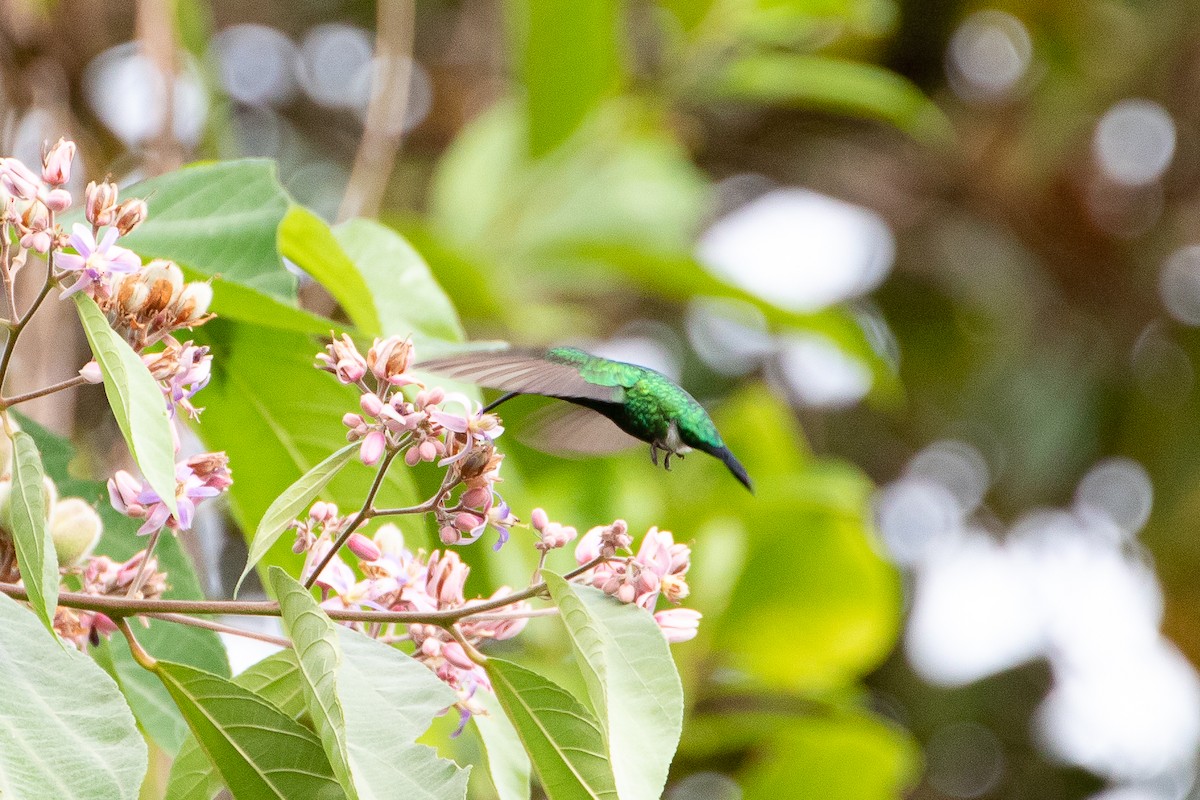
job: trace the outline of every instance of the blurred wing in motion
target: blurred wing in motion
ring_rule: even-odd
[[[532,448],[552,455],[581,457],[610,454],[631,449],[644,443],[623,431],[613,422],[602,414],[586,407],[560,404],[555,404],[530,414],[517,437],[522,443]]]
[[[621,402],[624,392],[621,387],[597,385],[584,379],[576,366],[547,360],[542,353],[509,350],[497,352],[478,352],[427,361],[418,365],[420,370],[474,383],[481,386],[504,391],[564,398],[597,400],[605,402]]]

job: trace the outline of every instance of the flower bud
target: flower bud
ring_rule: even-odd
[[[206,316],[213,299],[213,290],[211,284],[207,282],[193,282],[186,285],[179,294],[173,306],[174,324],[189,327],[198,323]]]
[[[442,543],[448,545],[453,545],[458,543],[462,538],[461,534],[452,526],[443,526],[439,531],[439,536]]]
[[[85,190],[85,217],[94,226],[99,227],[110,225],[113,220],[118,198],[118,189],[115,184],[107,181],[98,184],[94,181],[89,183]]]
[[[8,193],[19,199],[31,200],[37,198],[40,182],[37,176],[22,162],[14,158],[2,158],[0,162],[0,183]]]
[[[54,189],[47,193],[45,200],[45,205],[51,210],[57,213],[63,212],[70,208],[73,201],[71,194],[65,190],[60,188]]]
[[[364,561],[374,561],[380,558],[382,553],[378,546],[370,539],[362,534],[356,532],[352,534],[347,541],[347,546],[349,550],[360,559]]]
[[[622,583],[619,587],[615,595],[618,600],[623,603],[632,603],[636,598],[636,591],[634,586],[628,583]]]
[[[530,518],[530,522],[533,528],[538,531],[543,531],[549,522],[548,516],[544,509],[539,507],[532,510]]]
[[[70,180],[71,165],[76,152],[76,144],[61,137],[56,144],[47,149],[43,157],[42,178],[49,185],[56,186],[66,183]]]
[[[371,430],[363,440],[360,450],[360,459],[365,466],[372,466],[379,462],[385,448],[386,440],[384,433],[378,430]]]
[[[653,615],[669,644],[688,641],[697,635],[699,622],[702,617],[699,611],[683,608],[666,609]]]
[[[436,459],[438,455],[438,444],[430,440],[426,440],[419,445],[417,449],[422,460],[428,461],[432,461]]]
[[[361,427],[365,427],[365,420],[359,415],[354,413],[348,412],[342,418],[343,425],[353,430],[357,429]]]
[[[486,487],[477,487],[466,490],[462,495],[459,502],[464,506],[471,508],[482,508],[491,498],[491,493]]]
[[[383,408],[383,404],[379,397],[373,393],[368,392],[360,395],[360,407],[368,416],[373,417],[379,416]]]
[[[141,311],[144,316],[150,316],[165,310],[183,290],[184,280],[181,270],[172,262],[160,258],[148,263],[140,274],[139,279],[150,291]]]
[[[457,642],[450,642],[443,645],[442,650],[442,656],[453,665],[462,669],[471,669],[476,666],[467,655],[463,647]]]
[[[112,225],[116,228],[121,236],[129,235],[144,221],[148,214],[148,209],[145,201],[137,198],[132,198],[122,202],[114,209]]]
[[[404,453],[404,460],[406,465],[410,467],[416,466],[421,460],[421,455],[419,449],[416,447],[411,447]]]
[[[468,512],[461,512],[454,517],[454,527],[459,530],[464,532],[468,532],[483,524],[483,519],[476,515]]]
[[[309,513],[309,517],[316,522],[324,524],[336,519],[338,515],[338,508],[335,504],[322,501],[317,501],[312,506]]]
[[[50,533],[60,567],[70,567],[78,564],[91,555],[102,534],[102,522],[96,510],[90,505],[80,498],[67,498],[56,504],[51,512]]]

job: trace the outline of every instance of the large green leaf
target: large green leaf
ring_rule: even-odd
[[[276,248],[277,231],[291,203],[278,181],[274,162],[267,160],[243,160],[195,165],[138,183],[125,193],[145,198],[149,209],[148,219],[121,243],[145,257],[167,258],[205,274],[214,275],[252,287],[264,293],[286,299],[295,298],[296,278],[284,269]]]
[[[432,219],[439,234],[448,242],[514,270],[495,277],[505,281],[518,271],[524,284],[532,277],[531,259],[580,242],[637,247],[649,252],[676,253],[689,249],[711,200],[711,187],[658,115],[630,104],[615,103],[593,116],[570,142],[538,162],[529,161],[522,148],[526,123],[516,105],[500,104],[465,129],[440,162],[432,190]],[[569,276],[577,287],[580,272]]]
[[[592,587],[572,584],[549,572],[544,578],[558,607],[577,654],[592,706],[603,728],[617,788],[623,800],[660,798],[682,729],[683,692],[675,664],[661,630],[648,612],[638,606],[619,602]]]
[[[614,92],[619,85],[622,69],[619,47],[623,37],[619,0],[576,0],[570,4],[556,0],[514,0],[508,3],[507,15],[512,39],[517,50],[521,77],[525,90],[529,124],[529,150],[535,157],[545,154],[567,139],[602,98]]]
[[[300,206],[293,206],[284,218],[278,230],[279,252],[326,288],[358,328],[365,333],[379,335],[383,329],[371,292],[359,270],[345,253],[329,227],[320,217]]]
[[[342,794],[323,752],[317,736],[261,696],[227,679],[184,665],[159,660],[155,670],[182,712],[190,728],[227,785],[239,800],[258,798],[340,798]]]
[[[848,715],[834,718],[813,717],[796,719],[766,737],[763,757],[752,764],[741,778],[745,800],[773,800],[784,797],[799,800],[890,800],[905,796],[919,775],[919,751],[907,736],[887,724],[863,715]]]
[[[100,797],[119,800],[136,798],[147,767],[147,749],[128,706],[112,679],[87,656],[48,637],[36,617],[16,602],[0,594],[0,709],[0,796],[7,798],[53,798],[57,800],[89,800]]]
[[[429,728],[434,717],[444,712],[458,697],[424,665],[400,651],[339,625],[336,637],[343,656],[337,674],[337,695],[344,709],[351,768],[361,797],[384,799],[398,796],[434,800],[461,800],[466,797],[469,769],[460,769],[453,762],[439,758],[433,748],[413,742]],[[379,737],[378,730],[389,730],[388,737]]]
[[[97,506],[104,530],[96,552],[119,561],[126,560],[145,547],[147,539],[136,534],[138,522],[116,512],[109,503],[105,483],[77,478],[68,470],[75,453],[71,443],[24,417],[20,417],[21,428],[33,437],[42,452],[46,472],[55,483],[62,497],[78,497]],[[97,658],[113,675],[124,692],[138,722],[159,747],[169,754],[177,752],[187,732],[187,726],[161,682],[134,661],[123,639],[119,637],[93,650]],[[212,631],[151,619],[148,628],[139,628],[139,641],[156,656],[184,663],[224,676],[229,676],[229,665],[220,638]],[[167,599],[204,600],[200,581],[190,560],[175,536],[162,536],[154,552],[160,569],[168,574]]]
[[[932,143],[948,142],[953,135],[948,120],[936,105],[916,86],[898,74],[876,65],[821,55],[772,53],[752,55],[732,62],[711,82],[700,88],[701,96],[730,98],[757,102],[806,107],[877,119],[891,124],[917,138]]]
[[[283,300],[243,284],[218,278],[209,278],[214,293],[210,311],[225,319],[253,323],[279,329],[316,335],[328,335],[331,330],[341,331],[345,325],[289,304]],[[202,279],[197,271],[188,267],[183,267],[185,278],[190,281]]]
[[[309,337],[300,334],[217,319],[198,332],[218,356],[214,359],[212,380],[204,393],[206,411],[196,432],[210,449],[226,451],[236,480],[229,493],[236,518],[245,533],[253,532],[275,499],[304,474],[346,444],[342,415],[358,409],[358,392],[312,366],[320,345]],[[359,465],[349,465],[327,485],[324,495],[346,512],[360,507],[375,472]],[[378,498],[381,505],[407,505],[417,500],[409,469],[400,464],[393,465]],[[302,560],[291,551],[291,542],[280,540],[269,552],[262,563],[285,564],[297,572]],[[419,539],[425,535],[420,519],[401,519],[401,527]],[[253,477],[244,481],[236,478],[239,474]]]
[[[292,719],[299,719],[306,711],[298,664],[293,651],[289,649],[273,654],[245,670],[234,679],[234,683],[262,697]],[[223,785],[219,775],[194,736],[189,735],[172,764],[166,795],[168,800],[214,800]]]
[[[498,699],[515,727],[550,800],[617,798],[618,793],[610,762],[606,754],[604,734],[594,714],[564,689],[541,675],[514,663],[489,657],[486,668]]]
[[[740,538],[747,548],[724,616],[708,619],[714,638],[710,647],[726,664],[767,683],[803,691],[823,691],[838,688],[874,669],[892,649],[899,631],[900,589],[897,573],[875,549],[867,523],[871,483],[862,473],[843,462],[816,460],[796,446],[802,436],[789,409],[762,387],[740,393],[717,415],[730,447],[751,465],[760,467],[754,498],[734,496],[715,512],[744,533]],[[680,514],[695,502],[681,494]],[[743,635],[749,624],[761,635]],[[761,431],[772,431],[772,437],[762,437]]]
[[[397,796],[435,800],[465,797],[467,774],[448,762],[439,760],[433,750],[412,741],[427,729],[433,717],[455,701],[455,695],[423,666],[396,650],[333,624],[306,590],[279,568],[270,569],[270,581],[283,614],[284,625],[296,648],[309,712],[342,787],[350,798],[384,798]],[[378,734],[384,728],[390,732],[386,738]]]
[[[92,298],[81,292],[73,295],[88,343],[103,375],[105,391],[111,408],[131,454],[149,485],[157,493],[173,514],[177,514],[174,446],[170,419],[162,391],[139,357],[124,339],[111,328],[103,313]]]
[[[9,522],[23,583],[28,593],[30,605],[49,631],[54,635],[53,624],[59,589],[60,578],[56,553],[47,525],[47,513],[42,460],[35,441],[28,433],[16,431],[12,440],[12,484],[9,506]]]
[[[374,307],[379,321],[381,335],[411,336],[424,356],[433,356],[429,346],[441,342],[458,342],[463,340],[464,334],[453,304],[433,277],[422,256],[396,231],[371,220],[353,219],[338,226],[332,231],[338,243],[368,287],[367,297]]]
[[[531,791],[530,780],[531,765],[527,754],[522,747],[519,735],[494,694],[486,691],[478,691],[473,698],[486,709],[487,714],[476,714],[472,718],[483,745],[487,761],[489,776],[500,800],[529,800]]]
[[[235,588],[235,595],[246,577],[290,525],[309,505],[348,462],[352,459],[359,448],[357,444],[351,443],[331,455],[308,471],[276,498],[263,516],[259,523],[250,546],[246,565]]]

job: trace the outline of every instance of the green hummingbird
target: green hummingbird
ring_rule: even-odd
[[[423,362],[417,368],[506,392],[483,409],[487,412],[515,396],[527,394],[559,398],[574,405],[565,411],[551,410],[537,422],[537,441],[543,450],[589,454],[616,452],[638,442],[649,443],[652,462],[656,465],[661,450],[665,469],[670,469],[670,459],[696,449],[718,458],[747,489],[753,490],[747,471],[726,446],[706,410],[686,391],[660,372],[648,368],[595,356],[573,347],[557,347],[544,351],[510,350],[468,353]]]

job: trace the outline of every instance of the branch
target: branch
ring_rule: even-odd
[[[371,515],[371,511],[374,500],[386,476],[389,467],[399,450],[391,450],[385,455],[365,500],[355,518],[347,528],[332,545],[305,580],[303,584],[306,589],[311,589],[319,576],[349,538]]]
[[[87,379],[80,375],[68,379],[45,387],[9,398],[0,398],[0,410],[25,402],[88,383]]]
[[[59,606],[102,612],[116,620],[131,616],[165,614],[253,616],[281,616],[279,605],[272,601],[196,601],[157,599],[151,600],[70,592],[60,592]],[[382,611],[347,609],[325,609],[332,620],[408,624],[429,624],[444,627],[465,619],[500,609],[518,602],[540,596],[548,590],[546,584],[542,582],[526,589],[495,599],[473,603],[457,608],[431,612]],[[0,592],[18,600],[28,601],[28,594],[23,587],[10,583],[0,583]],[[562,576],[568,580],[579,576],[608,560],[601,556]]]
[[[148,613],[143,615],[144,616],[161,620],[243,637],[265,642],[286,648],[291,647],[291,642],[286,638],[218,623],[181,614],[165,613]]]

